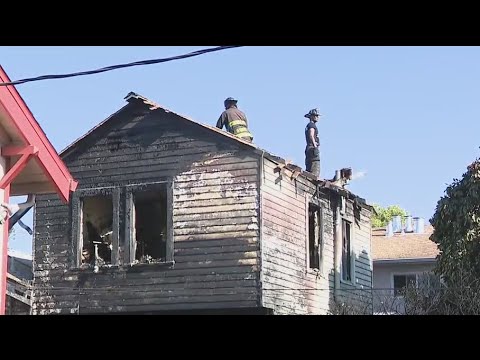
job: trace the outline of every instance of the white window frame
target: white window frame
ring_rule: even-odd
[[[398,298],[403,298],[403,296],[401,295],[395,295],[394,278],[396,276],[402,276],[415,275],[415,287],[417,287],[418,286],[419,276],[423,274],[416,271],[405,271],[403,272],[395,272],[391,274],[391,283],[392,295]]]

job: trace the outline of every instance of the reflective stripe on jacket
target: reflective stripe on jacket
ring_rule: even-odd
[[[226,130],[232,134],[240,138],[248,141],[253,140],[253,135],[249,132],[248,127],[248,121],[244,113],[234,106],[235,107],[231,107],[223,112],[217,122],[217,128],[223,128],[224,125]]]
[[[246,122],[243,120],[233,120],[228,123],[228,127],[230,132],[235,135],[241,138],[253,138],[252,134],[248,130]]]

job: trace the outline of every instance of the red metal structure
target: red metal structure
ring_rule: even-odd
[[[0,201],[3,197],[3,202],[8,203],[11,196],[18,196],[32,194],[57,193],[64,202],[69,201],[71,191],[75,191],[77,184],[29,109],[14,86],[0,86]],[[7,264],[8,236],[8,219],[1,225],[0,238],[1,242],[0,253],[0,315],[5,315]],[[11,81],[0,65],[0,83]]]

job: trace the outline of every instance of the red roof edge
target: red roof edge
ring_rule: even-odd
[[[75,191],[78,184],[73,178],[68,169],[60,157],[26,104],[14,86],[0,86],[0,102],[4,107],[18,133],[26,144],[36,146],[39,150],[36,160],[47,176],[52,182],[62,200],[68,203],[70,191]],[[0,81],[3,82],[12,82],[1,65],[0,66]]]

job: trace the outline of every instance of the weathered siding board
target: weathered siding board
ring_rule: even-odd
[[[328,269],[325,276],[318,276],[311,270],[307,270],[306,265],[307,250],[306,243],[307,236],[306,231],[307,214],[305,212],[306,191],[310,197],[316,191],[312,184],[291,179],[286,175],[281,175],[275,170],[276,164],[265,158],[263,168],[261,189],[263,198],[262,209],[262,271],[263,275],[262,290],[263,306],[273,309],[276,314],[308,314],[325,313],[328,307],[329,297],[329,289]],[[324,240],[331,247],[325,246],[325,252],[332,251],[333,239],[328,239],[330,235],[326,230]],[[332,255],[324,254],[325,270],[329,264],[328,260]],[[324,198],[325,207],[328,203],[328,199]]]
[[[43,277],[37,278],[35,311],[58,301],[61,306],[69,306],[73,309],[80,306],[80,311],[84,311],[93,305],[77,297],[82,294],[89,298],[98,300],[97,306],[105,301],[108,306],[129,298],[131,305],[146,304],[158,304],[157,299],[164,295],[171,298],[170,303],[187,301],[192,304],[192,308],[196,308],[194,301],[205,302],[216,301],[214,296],[229,294],[233,295],[231,300],[239,301],[245,293],[250,298],[257,293],[258,279],[258,268],[250,266],[238,266],[233,262],[228,263],[234,267],[198,267],[194,270],[176,269],[168,271],[155,271],[132,273],[122,271],[112,272],[108,274],[95,274],[87,277],[79,271],[72,271],[69,277],[62,273],[54,275],[50,273],[50,279]],[[52,276],[57,279],[54,285],[57,289],[45,289],[44,287],[52,284]],[[206,294],[212,295],[211,299],[201,299]],[[144,299],[135,303],[135,299]],[[186,296],[192,300],[185,300]]]
[[[64,154],[64,159],[72,174],[79,182],[79,190],[105,187],[112,188],[135,184],[173,180],[173,198],[174,266],[143,265],[103,268],[96,275],[90,270],[71,269],[73,251],[70,233],[70,209],[52,196],[39,196],[36,207],[35,248],[35,286],[33,312],[37,314],[102,312],[109,311],[148,311],[255,307],[259,307],[258,176],[259,163],[256,155],[232,141],[223,139],[172,114],[158,111],[148,115],[130,104],[130,111],[121,111],[115,120],[98,129],[74,149]],[[120,245],[125,240],[120,226]]]
[[[229,157],[220,157],[216,158],[214,153],[210,153],[211,158],[213,159],[191,164],[196,167],[190,171],[191,174],[208,172],[212,173],[224,171],[238,170],[242,170],[250,168],[255,168],[256,164],[255,160],[251,158],[241,159],[236,158],[234,154],[227,154]],[[131,166],[131,162],[126,161],[123,156],[123,161],[119,159],[117,162],[97,162],[88,166],[82,165],[71,167],[72,171],[75,171],[83,177],[96,176],[96,172],[100,171],[104,174],[116,174],[120,169],[124,169],[127,174],[132,171]],[[164,169],[175,169],[178,162],[170,157],[166,158],[153,158],[146,160],[141,159],[136,159],[136,167],[144,167],[148,166],[150,170],[162,167]],[[198,156],[198,149],[197,152],[188,157],[183,154],[182,161],[195,161]]]
[[[323,210],[324,229],[323,234],[323,274],[307,269],[307,258],[308,254],[306,229],[307,225],[306,202],[315,191],[314,185],[304,178],[291,179],[288,175],[279,173],[276,164],[266,158],[263,168],[261,193],[263,198],[262,209],[262,297],[264,306],[273,309],[275,313],[286,314],[327,313],[333,299],[335,278],[334,267],[334,215],[330,201],[332,194],[326,189],[321,189],[320,200]],[[370,288],[372,275],[370,256],[370,213],[364,209],[361,210],[360,221],[354,222],[355,215],[352,202],[347,200],[346,218],[352,221],[352,237],[355,260],[355,283],[351,285],[341,282],[339,293],[364,294],[366,288]]]
[[[371,257],[370,250],[371,246],[370,231],[370,215],[367,210],[363,209],[360,212],[360,216],[359,221],[354,221],[354,230],[355,252],[356,261],[355,266],[355,275],[358,280],[357,285],[365,287],[372,287],[372,278]],[[353,206],[348,206],[347,208],[348,212],[353,214]]]
[[[340,294],[355,298],[360,298],[371,303],[371,291],[373,275],[371,265],[370,217],[371,215],[369,211],[363,208],[356,213],[352,201],[347,201],[346,206],[346,213],[345,217],[352,222],[352,234],[354,262],[355,265],[354,284],[349,284],[342,281],[341,289],[345,291]]]

